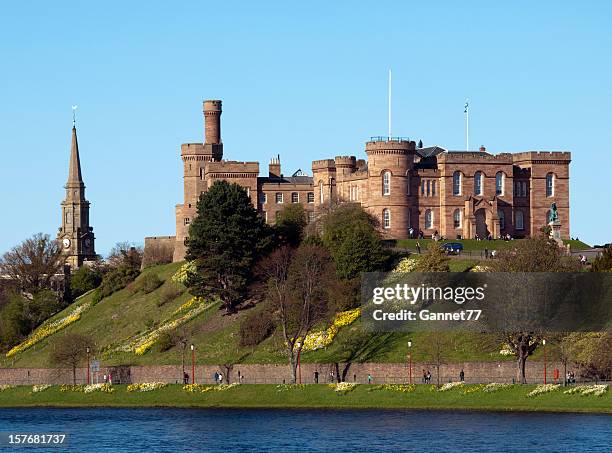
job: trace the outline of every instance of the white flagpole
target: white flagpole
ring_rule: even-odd
[[[391,99],[392,93],[392,73],[390,68],[389,70],[388,91],[388,139],[391,140],[392,136],[392,131],[391,127],[392,121]]]
[[[469,151],[469,99],[466,99],[465,107],[466,121],[466,151]]]

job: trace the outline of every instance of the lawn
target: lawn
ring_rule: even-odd
[[[482,386],[468,385],[442,392],[430,385],[417,385],[405,392],[395,390],[391,387],[384,388],[374,385],[358,385],[346,394],[339,394],[326,384],[295,386],[261,385],[239,385],[222,391],[188,392],[179,385],[172,385],[150,392],[128,392],[126,385],[115,385],[112,393],[60,392],[58,385],[34,394],[30,385],[0,391],[0,407],[26,407],[49,406],[59,407],[100,406],[129,407],[222,407],[245,408],[328,408],[332,409],[353,408],[383,408],[477,410],[577,412],[612,413],[612,392],[608,391],[602,396],[587,396],[563,394],[563,389],[533,397],[526,397],[536,386],[530,385],[515,385],[493,392],[484,392]]]
[[[484,251],[485,248],[489,250],[504,250],[512,247],[518,240],[509,241],[499,240],[494,240],[490,241],[486,240],[464,239],[463,240],[453,239],[447,239],[446,241],[437,241],[442,244],[448,242],[455,242],[463,244],[464,250],[466,252]],[[416,250],[416,242],[419,242],[422,251],[426,251],[428,246],[434,240],[430,239],[403,239],[396,241],[396,247],[401,248],[406,248],[412,250]],[[591,247],[587,244],[578,240],[564,240],[564,244],[570,244],[571,250],[584,250]]]

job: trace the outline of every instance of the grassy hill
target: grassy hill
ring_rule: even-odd
[[[149,334],[162,326],[185,320],[177,329],[181,330],[197,348],[198,362],[211,364],[228,363],[286,363],[281,335],[278,331],[255,347],[240,346],[239,324],[246,315],[265,309],[265,302],[227,317],[218,304],[203,301],[186,308],[185,304],[192,298],[183,287],[176,298],[160,305],[162,298],[171,289],[178,290],[179,286],[170,280],[181,264],[175,263],[147,268],[133,284],[93,305],[93,294],[85,295],[37,329],[34,336],[81,309],[78,319],[57,332],[42,339],[27,349],[8,358],[3,355],[0,367],[50,367],[49,354],[57,337],[69,332],[85,333],[95,340],[98,358],[108,365],[129,364],[141,365],[152,364],[179,364],[181,360],[181,348],[174,346],[162,352],[159,342],[154,343],[141,355],[134,352],[135,346],[143,343]],[[428,333],[374,333],[364,332],[358,319],[351,325],[342,327],[331,345],[326,348],[304,353],[301,358],[305,362],[340,362],[349,360],[359,362],[401,362],[406,359],[408,338],[413,342],[412,352],[414,361],[427,360],[425,352],[418,347],[428,342]],[[499,346],[490,335],[469,334],[456,332],[446,334],[455,338],[455,347],[446,357],[447,361],[471,361],[504,360],[499,354]],[[147,294],[141,288],[143,280],[153,272],[164,282],[159,288]],[[454,259],[451,263],[454,271],[462,271],[478,263],[472,260]],[[195,316],[189,318],[195,308]]]

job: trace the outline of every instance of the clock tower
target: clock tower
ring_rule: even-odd
[[[82,179],[76,127],[73,123],[71,148],[68,181],[65,186],[66,196],[61,204],[62,212],[62,225],[59,229],[58,240],[66,258],[66,264],[70,265],[73,270],[82,266],[85,261],[94,261],[98,258],[95,252],[93,228],[89,226],[89,208],[90,204],[85,198],[85,186]]]

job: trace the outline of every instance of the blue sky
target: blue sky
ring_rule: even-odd
[[[299,168],[310,171],[311,160],[338,155],[363,154],[364,143],[370,136],[387,134],[387,70],[393,69],[393,133],[453,149],[463,149],[465,141],[463,106],[466,96],[470,99],[470,143],[473,148],[483,144],[492,152],[532,150],[569,150],[574,154],[571,166],[571,234],[590,243],[611,242],[612,216],[610,212],[612,69],[612,5],[608,2],[328,2],[216,2],[69,2],[9,2],[0,10],[0,180],[3,206],[0,227],[0,253],[41,230],[54,236],[60,224],[60,204],[68,169],[72,104],[79,104],[77,123],[83,171],[99,253],[105,254],[118,241],[142,242],[145,235],[174,235],[174,205],[182,200],[180,143],[203,140],[201,101],[206,98],[223,99],[222,135],[227,159],[259,160],[265,172],[269,158],[280,153],[285,175]]]

